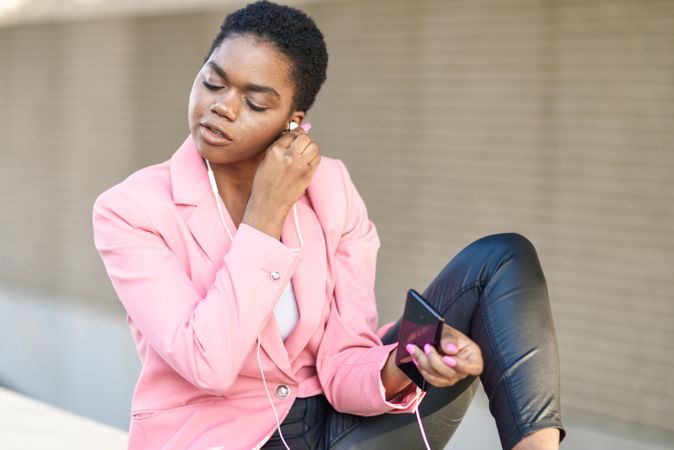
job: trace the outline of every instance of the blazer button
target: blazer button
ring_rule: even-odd
[[[289,387],[285,384],[281,384],[276,387],[275,392],[276,397],[280,399],[284,399],[288,397],[289,396],[291,391]]]
[[[281,277],[281,273],[277,270],[275,270],[271,272],[270,276],[272,280],[276,281],[280,279]]]

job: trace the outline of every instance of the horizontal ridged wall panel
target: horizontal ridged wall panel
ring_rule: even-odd
[[[495,232],[516,231],[527,235],[537,246],[549,284],[562,361],[563,402],[567,412],[576,410],[674,433],[674,281],[674,3],[665,0],[571,1],[523,0],[369,1],[302,2],[325,33],[330,53],[328,80],[308,118],[324,153],[344,160],[366,201],[381,238],[377,290],[382,320],[393,320],[401,313],[404,293],[410,286],[422,290],[449,258],[474,239]],[[0,279],[5,283],[70,294],[75,302],[121,311],[91,243],[90,208],[96,195],[137,168],[168,158],[187,133],[186,116],[189,87],[222,17],[223,11],[0,28],[0,187],[5,203],[1,227]]]
[[[404,291],[410,287],[423,288],[452,255],[480,235],[513,230],[527,235],[537,247],[548,279],[562,357],[563,403],[567,411],[578,411],[674,431],[674,375],[674,282],[674,126],[674,3],[663,1],[524,1],[504,2],[434,1],[409,2],[393,1],[384,8],[377,2],[352,2],[321,11],[331,50],[331,77],[313,114],[315,129],[325,152],[342,156],[366,200],[382,237],[377,288],[383,319],[394,319],[400,314]]]

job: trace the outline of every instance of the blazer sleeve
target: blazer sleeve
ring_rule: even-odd
[[[353,184],[343,163],[339,161],[346,198],[346,220],[343,233],[336,248],[335,261],[335,286],[334,297],[324,335],[317,357],[318,376],[327,399],[337,411],[365,416],[376,415],[386,412],[412,412],[416,404],[414,389],[409,388],[391,402],[386,401],[384,388],[381,378],[381,371],[389,355],[398,344],[383,345],[375,332],[378,318],[374,289],[376,266],[376,258],[380,243],[374,224],[369,220],[365,204]]]
[[[168,247],[159,231],[139,206],[122,193],[110,190],[100,195],[93,208],[94,241],[112,283],[129,316],[146,341],[163,360],[190,383],[213,395],[222,395],[232,386],[256,340],[299,261],[296,254],[279,241],[245,224],[240,226],[216,276],[214,282],[204,297],[197,292],[187,273],[185,263]],[[269,274],[276,269],[283,275],[274,281]]]

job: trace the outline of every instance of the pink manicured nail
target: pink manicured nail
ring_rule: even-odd
[[[444,355],[443,360],[448,366],[453,367],[457,364],[456,360],[453,358],[449,356],[445,356]]]
[[[454,344],[452,343],[448,343],[446,346],[446,350],[451,353],[455,353],[458,351],[458,347]]]
[[[415,365],[415,366],[419,367],[419,364],[416,359],[413,358],[412,361]]]
[[[301,127],[302,128],[307,132],[311,129],[312,125],[310,123],[306,122],[302,124]]]
[[[410,355],[414,353],[415,349],[414,345],[410,344],[407,344],[405,348]]]
[[[429,355],[433,349],[433,347],[429,344],[425,344],[424,347],[424,351],[426,355]]]

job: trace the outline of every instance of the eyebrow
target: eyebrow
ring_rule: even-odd
[[[247,91],[271,94],[280,99],[280,94],[276,90],[271,87],[252,83],[248,83],[245,87]],[[222,78],[226,80],[228,79],[225,70],[212,61],[208,61],[208,66]]]

